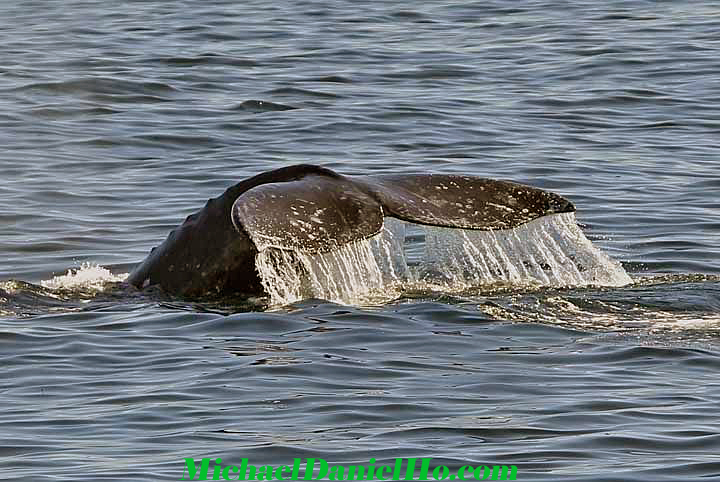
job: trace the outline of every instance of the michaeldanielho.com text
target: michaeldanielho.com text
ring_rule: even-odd
[[[375,459],[370,459],[367,464],[351,465],[328,464],[324,459],[307,458],[303,465],[303,459],[295,458],[292,466],[256,466],[248,464],[248,459],[243,458],[239,466],[233,465],[224,465],[221,459],[202,458],[198,463],[192,458],[184,458],[185,466],[181,480],[189,481],[194,480],[266,480],[294,480],[316,481],[325,480],[343,481],[378,480],[382,481],[429,480],[469,481],[492,480],[516,480],[517,466],[474,466],[466,465],[453,472],[446,466],[442,465],[431,467],[432,458],[396,458],[394,465],[375,465]]]

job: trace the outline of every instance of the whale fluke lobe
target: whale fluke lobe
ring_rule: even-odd
[[[266,172],[240,182],[217,198],[209,200],[204,208],[188,218],[132,272],[127,281],[138,288],[156,284],[169,293],[182,296],[261,294],[264,290],[254,262],[259,250],[274,248],[311,253],[326,253],[354,242],[372,237],[382,230],[385,216],[422,225],[488,231],[512,229],[545,215],[575,211],[574,206],[561,196],[517,183],[466,176],[425,174],[404,175],[344,176],[319,166],[297,165]]]
[[[391,216],[414,223],[434,226],[480,230],[511,229],[545,215],[566,212],[574,212],[575,208],[569,201],[556,194],[513,182],[456,175],[417,174],[409,175],[378,176],[376,183],[376,191],[379,199],[386,210],[386,216]]]
[[[383,210],[381,204],[355,181],[344,177],[339,178],[313,174],[296,181],[265,184],[254,188],[239,196],[233,207],[232,218],[236,227],[249,233],[258,248],[273,247],[285,249],[296,249],[308,252],[326,252],[353,241],[371,236],[379,232],[383,225]]]

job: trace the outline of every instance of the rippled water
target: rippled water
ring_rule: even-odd
[[[396,457],[433,457],[436,465],[516,464],[519,480],[720,480],[720,227],[717,194],[720,187],[720,16],[713,2],[380,2],[184,2],[25,1],[0,4],[0,281],[0,428],[0,465],[7,480],[179,480],[185,457],[220,457],[229,463],[288,464],[296,457],[319,457],[335,463],[391,462]],[[370,306],[345,306],[313,299],[266,311],[262,300],[191,301],[128,291],[110,283],[102,292],[51,279],[85,263],[107,267],[81,270],[91,281],[120,279],[189,214],[239,180],[263,171],[300,162],[321,164],[346,174],[440,172],[509,179],[558,192],[575,203],[585,235],[627,269],[634,283],[625,287],[577,288],[495,286],[455,292],[407,288],[398,299]]]

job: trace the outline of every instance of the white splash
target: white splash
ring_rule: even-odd
[[[511,230],[479,231],[423,226],[425,233],[424,252],[419,260],[409,263],[405,249],[405,230],[407,223],[386,217],[382,231],[375,236],[348,244],[328,253],[310,254],[295,250],[283,250],[260,245],[256,263],[263,285],[270,296],[272,304],[286,304],[312,297],[350,304],[385,301],[395,298],[410,284],[418,288],[429,286],[455,292],[485,285],[501,283],[524,286],[542,285],[560,287],[595,286],[623,286],[632,281],[618,262],[612,260],[589,241],[578,227],[573,212],[542,217]]]
[[[344,245],[333,251],[319,254],[310,254],[297,250],[283,250],[270,247],[260,248],[255,262],[265,289],[270,296],[271,304],[286,304],[308,298],[318,298],[350,304],[392,299],[400,294],[400,282],[410,279],[409,270],[404,257],[404,226],[402,222],[386,218],[382,231],[376,236]]]
[[[421,280],[427,276],[445,279],[451,286],[461,289],[490,283],[535,284],[546,286],[567,287],[592,285],[601,286],[621,286],[631,283],[631,279],[620,265],[594,246],[584,235],[577,224],[573,213],[565,213],[540,218],[510,230],[488,231],[478,231],[431,227],[426,228],[425,258],[422,263]]]
[[[102,290],[105,284],[111,282],[121,282],[127,277],[127,273],[123,274],[114,275],[107,269],[99,265],[88,263],[83,263],[78,269],[69,269],[65,275],[56,276],[49,280],[40,281],[43,287],[56,290],[61,289],[71,290],[76,289],[81,289]]]

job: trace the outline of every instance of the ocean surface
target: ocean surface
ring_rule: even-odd
[[[517,481],[720,481],[720,9],[715,2],[587,1],[390,2],[71,1],[0,2],[0,479],[23,481],[152,481],[181,479],[185,457],[222,459],[223,464],[291,465],[294,458],[316,457],[335,464],[393,464],[395,458],[433,457],[432,466],[517,465]],[[132,290],[119,283],[174,226],[232,184],[260,172],[297,163],[317,163],[345,174],[451,173],[512,180],[559,193],[577,205],[577,221],[587,237],[626,270],[633,282],[624,286],[501,286],[455,292],[413,287],[382,303],[346,304],[311,298],[280,307],[261,300],[186,300]]]

